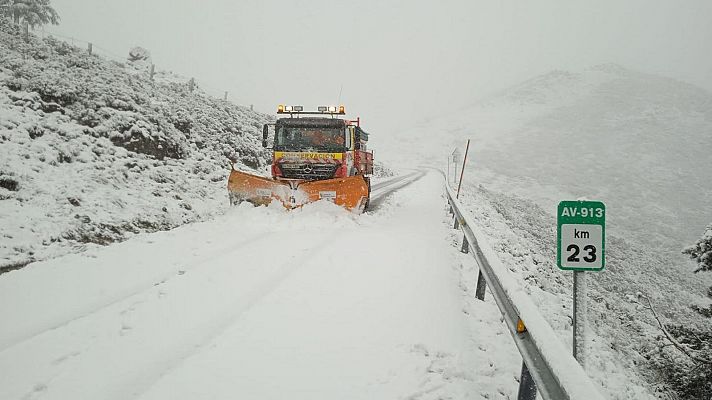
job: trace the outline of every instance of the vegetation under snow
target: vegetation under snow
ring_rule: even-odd
[[[227,202],[224,187],[229,170],[228,159],[236,160],[236,167],[251,170],[266,166],[268,154],[260,145],[260,127],[272,117],[206,95],[198,88],[193,92],[175,76],[159,73],[152,81],[145,64],[111,62],[53,38],[24,37],[19,27],[0,19],[0,204],[0,217],[3,221],[0,231],[0,268],[12,268],[91,243],[104,244],[123,239],[130,233],[167,229],[191,221],[199,220],[220,211]]]

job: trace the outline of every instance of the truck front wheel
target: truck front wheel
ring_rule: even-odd
[[[364,207],[364,211],[368,210],[370,203],[371,185],[370,181],[370,177],[364,177],[364,179],[366,183],[368,188],[368,192],[366,202]]]

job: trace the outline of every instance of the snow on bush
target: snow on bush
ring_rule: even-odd
[[[3,20],[0,24],[0,222],[0,272],[5,265],[17,265],[83,248],[86,243],[104,244],[123,239],[130,233],[167,229],[212,215],[227,204],[225,189],[229,158],[237,161],[237,168],[264,168],[270,155],[261,146],[261,125],[272,120],[269,116],[253,112],[246,108],[206,96],[198,88],[194,93],[188,90],[185,79],[163,73],[151,82],[148,72],[106,60],[52,38],[22,37],[18,28]]]
[[[683,253],[689,255],[691,259],[698,264],[698,269],[694,272],[705,271],[712,271],[712,223],[706,227],[705,232],[699,240],[694,245],[690,246],[683,250]]]
[[[129,52],[128,60],[133,62],[140,61],[151,61],[151,53],[146,49],[139,46],[132,48]]]
[[[677,339],[701,355],[712,351],[704,339],[710,336],[708,319],[702,319],[689,305],[699,300],[699,292],[704,289],[702,282],[683,279],[678,271],[670,266],[671,261],[651,252],[648,248],[613,235],[606,235],[606,271],[588,274],[588,321],[591,329],[587,343],[590,358],[585,369],[593,379],[601,384],[603,393],[610,399],[652,398],[653,393],[684,394],[681,398],[706,398],[710,397],[689,397],[690,393],[708,394],[705,378],[711,376],[708,365],[699,366],[669,343],[646,304],[638,299],[643,292],[658,308],[659,317]],[[556,268],[556,218],[530,200],[489,190],[484,187],[467,185],[460,198],[472,210],[472,217],[490,238],[490,243],[504,263],[523,285],[544,316],[563,342],[571,344],[572,334],[572,275]]]

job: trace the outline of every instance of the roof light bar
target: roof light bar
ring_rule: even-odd
[[[307,114],[318,114],[325,113],[323,114],[341,115],[345,115],[345,108],[343,105],[337,106],[318,106],[317,112],[305,112],[303,106],[297,106],[285,105],[279,104],[277,112],[279,114],[289,113],[288,114],[300,113]]]
[[[318,109],[319,112],[333,114],[345,114],[345,107],[342,105],[338,106],[319,106]]]
[[[283,105],[279,104],[278,107],[277,113],[298,113],[303,111],[303,106],[299,106]]]

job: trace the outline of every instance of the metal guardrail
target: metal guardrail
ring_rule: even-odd
[[[479,300],[484,300],[485,289],[488,285],[523,359],[518,399],[536,399],[537,389],[544,399],[603,400],[604,398],[568,349],[559,340],[554,331],[520,285],[509,272],[487,242],[485,236],[467,217],[452,188],[446,183],[447,196],[450,207],[450,213],[454,215],[454,229],[461,228],[463,232],[462,252],[472,254],[479,267],[476,295]]]

